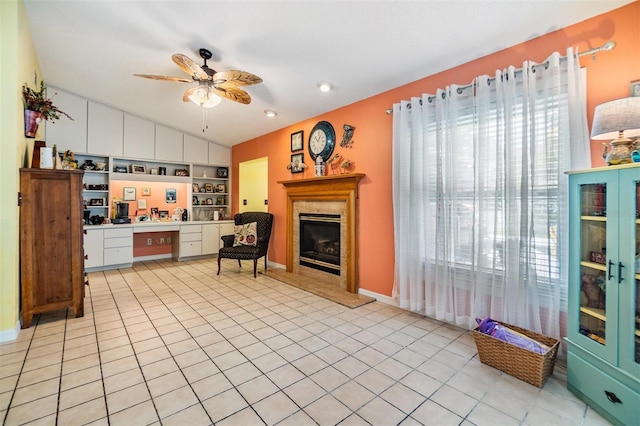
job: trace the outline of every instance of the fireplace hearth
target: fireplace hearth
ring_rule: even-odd
[[[332,214],[300,213],[299,216],[300,235],[299,242],[300,246],[299,255],[299,264],[305,266],[340,276],[340,215]]]

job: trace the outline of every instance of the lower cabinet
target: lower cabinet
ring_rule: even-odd
[[[133,230],[129,227],[124,228],[104,229],[103,250],[103,266],[108,266],[126,264],[131,264],[133,261]]]
[[[184,257],[198,256],[202,254],[202,225],[181,225],[178,238],[173,240],[173,256],[179,259],[186,258]]]
[[[101,229],[85,229],[84,234],[85,269],[102,267],[104,265],[103,256],[103,245],[104,231]]]
[[[203,224],[202,227],[202,255],[217,254],[220,247],[220,224]]]

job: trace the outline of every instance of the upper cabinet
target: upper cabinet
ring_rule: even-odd
[[[57,145],[59,151],[71,150],[75,153],[88,155],[169,162],[178,164],[187,163],[227,167],[231,167],[231,149],[209,141],[125,112],[72,94],[50,86],[48,90],[58,107],[71,116],[73,120],[63,117],[54,123],[46,122],[45,134],[47,146]]]
[[[144,119],[125,113],[124,116],[124,156],[134,158],[146,159],[153,160],[155,153],[155,124],[148,120]]]
[[[208,152],[208,164],[212,165],[227,166],[227,167],[231,166],[231,149],[214,143],[210,142]]]
[[[183,158],[185,162],[194,163],[203,163],[208,157],[208,146],[209,142],[205,140],[192,136],[188,134],[184,134]]]
[[[158,160],[179,162],[183,162],[183,133],[177,131],[173,129],[157,124],[156,123],[155,144],[155,159]]]
[[[49,146],[57,145],[58,151],[70,150],[79,153],[87,153],[87,100],[77,96],[49,86],[47,90],[47,94],[58,108],[71,116],[73,120],[63,116],[55,122],[46,121],[46,141]]]
[[[88,125],[87,152],[93,154],[98,154],[108,156],[123,156],[123,112],[119,110],[97,103],[90,101],[88,103]]]

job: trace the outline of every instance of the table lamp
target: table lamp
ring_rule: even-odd
[[[598,105],[595,109],[592,129],[591,134],[591,139],[598,140],[610,140],[610,151],[605,143],[603,142],[604,150],[602,155],[608,165],[614,165],[627,163],[631,162],[631,154],[634,142],[629,138],[640,136],[640,97],[629,97],[611,101]]]

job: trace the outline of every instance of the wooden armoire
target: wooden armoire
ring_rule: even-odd
[[[20,255],[22,328],[29,328],[34,314],[71,307],[76,318],[84,315],[83,297],[84,293],[83,214],[82,188],[84,170],[52,170],[24,168],[20,170]]]

